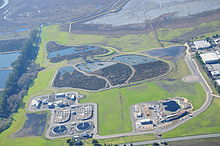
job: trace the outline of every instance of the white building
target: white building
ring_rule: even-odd
[[[213,77],[219,77],[220,75],[220,70],[218,71],[211,71],[212,78]]]
[[[208,53],[200,54],[201,60],[202,58],[203,63],[210,64],[218,63],[219,62],[219,58],[217,54],[214,52],[210,52],[212,53]]]
[[[200,50],[201,49],[206,49],[211,47],[211,44],[205,40],[201,40],[199,41],[194,41],[194,46],[195,44],[196,49]]]

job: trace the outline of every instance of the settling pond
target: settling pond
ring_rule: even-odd
[[[62,56],[76,54],[80,53],[84,53],[94,50],[98,49],[100,48],[95,46],[92,46],[83,48],[72,47],[61,50],[50,52],[48,52],[48,58],[52,58]]]
[[[21,53],[8,53],[6,54],[0,53],[0,68],[4,68],[11,67],[11,64],[17,59],[20,54]]]
[[[179,104],[175,101],[171,100],[173,101],[163,102],[162,105],[165,106],[165,110],[172,112],[175,112],[181,108]]]
[[[122,56],[117,56],[113,58],[112,59],[112,60],[128,64],[133,66],[136,65],[148,63],[158,61],[158,60],[145,56],[139,55],[120,55]]]
[[[62,75],[68,72],[68,73],[72,73],[75,69],[74,67],[70,66],[66,66],[61,68],[57,71],[61,73],[61,75]]]
[[[96,61],[98,62],[86,63],[78,64],[77,67],[79,69],[86,72],[93,72],[99,70],[103,68],[105,68],[112,65],[116,64],[116,62],[108,62]]]
[[[179,58],[183,56],[186,49],[186,47],[184,46],[172,46],[174,47],[170,47],[161,49],[157,49],[146,51],[145,53],[149,54],[150,56],[159,57],[161,58],[171,56],[169,57],[175,58]]]
[[[17,59],[20,54],[21,53],[8,53],[6,54],[0,53],[0,69],[9,68],[10,68],[12,63]],[[6,70],[0,70],[0,89],[5,87],[5,83],[7,79],[9,74],[12,70],[8,69]]]
[[[1,70],[0,73],[0,89],[4,88],[5,87],[5,83],[9,74],[12,70]]]

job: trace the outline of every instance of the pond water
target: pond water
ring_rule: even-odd
[[[53,58],[55,57],[69,55],[74,54],[87,52],[89,51],[98,49],[99,47],[94,46],[90,46],[90,47],[81,48],[75,47],[68,48],[61,50],[50,52],[48,52],[48,58]]]
[[[67,128],[65,125],[59,125],[61,126],[56,126],[53,130],[54,133],[57,134],[61,134],[65,132],[66,132]]]
[[[23,28],[15,30],[15,32],[20,32],[27,31],[31,30],[26,28]]]
[[[61,74],[62,75],[68,72],[71,73],[75,70],[75,68],[71,66],[67,66],[60,68],[59,71]]]
[[[83,131],[90,129],[92,125],[90,124],[92,123],[86,122],[82,123],[81,123],[77,125],[77,129]]]
[[[162,57],[171,56],[175,58],[179,58],[183,56],[186,49],[186,47],[184,46],[174,46],[172,47],[165,48],[161,49],[158,49],[146,51],[146,53],[150,55],[151,56],[157,57],[161,57],[162,59]]]
[[[179,104],[175,101],[167,101],[169,102],[164,102],[161,104],[165,106],[165,110],[172,112],[176,112],[177,110],[181,108]]]
[[[8,77],[9,73],[13,72],[11,71],[13,70],[0,70],[0,89],[4,88],[5,87],[5,83]]]
[[[86,72],[93,72],[109,66],[116,64],[116,62],[108,62],[96,61],[98,62],[86,63],[78,64],[77,67],[79,69]]]
[[[5,68],[10,67],[13,62],[17,59],[20,54],[21,53],[16,53],[2,54],[0,52],[0,68]]]
[[[137,65],[147,63],[154,62],[158,60],[145,56],[139,55],[120,55],[122,56],[117,56],[113,58],[112,59],[112,60],[121,62],[134,66],[132,65]]]

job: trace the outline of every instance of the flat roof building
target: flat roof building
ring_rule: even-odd
[[[219,62],[219,58],[217,54],[215,52],[212,52],[208,53],[200,54],[201,60],[202,58],[203,63],[210,64],[218,63]]]
[[[210,71],[216,71],[220,70],[220,64],[207,64],[206,66],[209,72]]]
[[[213,77],[216,78],[214,77],[219,77],[220,75],[220,70],[218,71],[211,71],[212,78]]]
[[[201,49],[206,49],[211,47],[211,44],[205,40],[200,40],[198,41],[194,41],[194,44],[197,50],[198,48],[198,50]]]

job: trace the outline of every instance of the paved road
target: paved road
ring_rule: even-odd
[[[201,108],[197,110],[192,113],[192,116],[187,116],[181,121],[174,125],[167,128],[158,128],[154,130],[142,132],[138,132],[132,131],[133,132],[119,134],[109,135],[104,136],[96,135],[93,137],[100,139],[114,138],[121,137],[137,135],[144,134],[157,134],[167,132],[174,129],[175,128],[186,122],[191,119],[191,118],[196,116],[200,114],[206,110],[211,104],[213,99],[212,96],[212,89],[211,89],[206,81],[199,70],[199,68],[198,66],[192,57],[193,53],[189,53],[188,49],[185,58],[185,60],[191,71],[193,75],[198,76],[199,78],[199,80],[203,87],[206,93],[207,94],[205,103],[203,104]]]
[[[189,136],[183,137],[169,138],[165,139],[153,140],[138,142],[132,143],[134,145],[143,145],[155,143],[168,142],[178,141],[191,140],[197,139],[210,138],[220,137],[220,134],[208,134],[206,135],[201,135]],[[130,143],[125,144],[128,145],[130,145]],[[124,146],[124,144],[121,144],[121,146]]]

